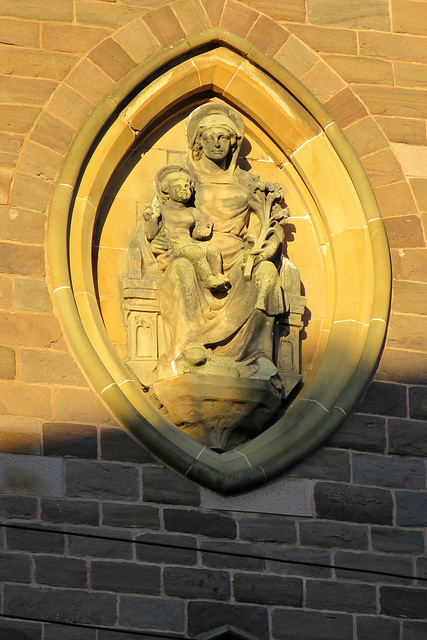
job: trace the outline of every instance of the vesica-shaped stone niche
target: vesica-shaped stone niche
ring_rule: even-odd
[[[151,451],[188,476],[221,492],[237,491],[268,480],[300,460],[328,438],[351,411],[373,373],[382,346],[388,313],[390,280],[388,250],[382,223],[366,175],[341,131],[312,95],[286,70],[241,39],[217,29],[199,35],[197,47],[183,41],[131,71],[89,119],[71,150],[51,209],[49,254],[55,295],[65,329],[83,369],[112,411]]]

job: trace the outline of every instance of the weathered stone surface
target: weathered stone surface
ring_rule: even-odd
[[[389,452],[395,454],[427,457],[427,424],[424,422],[418,422],[414,420],[406,420],[390,419],[388,426],[388,432]]]
[[[232,0],[228,0],[225,5],[220,22],[220,26],[225,29],[231,31],[244,38],[246,37],[252,26],[256,21],[259,15],[257,11]]]
[[[402,625],[402,636],[400,636],[402,640],[427,640],[427,625],[425,622],[415,621],[412,622],[403,620]]]
[[[143,17],[143,20],[149,29],[161,45],[165,46],[184,37],[185,34],[175,15],[169,6],[164,6],[156,9]]]
[[[184,565],[191,566],[197,564],[197,545],[196,538],[190,536],[186,536],[169,534],[152,534],[149,533],[138,535],[137,540],[141,543],[136,545],[136,556],[139,561],[158,564]],[[166,546],[157,546],[157,542]],[[186,548],[173,548],[174,546]]]
[[[99,505],[95,502],[74,500],[56,499],[41,499],[41,519],[48,523],[59,524],[93,525],[95,526],[99,524]]]
[[[10,640],[12,637],[21,640],[42,640],[42,634],[43,632],[42,625],[38,623],[19,621],[10,620],[6,618],[0,621],[0,640]]]
[[[341,75],[343,79],[350,83],[392,85],[393,83],[393,73],[392,64],[388,61],[373,58],[357,56],[329,55],[325,55],[325,61]],[[364,143],[369,144],[368,139]],[[375,123],[371,120],[372,123],[375,127]]]
[[[346,524],[330,522],[314,521],[300,521],[299,526],[301,543],[308,546],[321,547],[327,548],[368,549],[368,528],[364,526]]]
[[[0,552],[0,581],[5,582],[20,582],[27,583],[31,582],[31,559],[30,555],[22,553],[14,553]]]
[[[359,157],[378,150],[388,145],[387,140],[378,126],[372,118],[366,117],[351,125],[345,129],[344,133],[349,140]]]
[[[320,102],[325,102],[330,99],[340,91],[346,87],[346,84],[338,74],[333,71],[330,67],[320,60],[315,66],[304,74],[301,79],[305,86],[310,89]]]
[[[101,450],[100,454],[102,459],[128,462],[156,464],[156,460],[144,449],[142,445],[130,436],[127,432],[122,429],[105,427],[100,428],[100,440]]]
[[[92,561],[90,567],[90,583],[92,589],[104,591],[111,591],[121,593],[133,593],[147,595],[160,595],[160,567],[146,564],[142,565],[129,562]]]
[[[251,0],[251,6],[264,13],[265,13],[276,21],[287,21],[285,20],[300,22],[305,22],[305,5],[303,0],[290,0],[286,4],[278,3],[274,0]]]
[[[420,209],[426,211],[427,209],[427,178],[413,178],[410,182],[415,195],[415,197],[419,205]]]
[[[221,569],[236,569],[248,571],[262,571],[265,569],[264,550],[257,545],[245,543],[217,542],[207,541],[203,544],[202,562],[204,566]],[[215,551],[211,554],[208,550]],[[251,555],[256,557],[245,557]]]
[[[38,47],[39,45],[39,26],[37,22],[32,20],[18,20],[6,17],[2,17],[0,20],[0,41],[3,43],[21,46]]]
[[[411,418],[422,420],[427,420],[427,389],[424,387],[414,386],[409,388],[409,413]]]
[[[356,31],[349,29],[321,27],[314,25],[288,23],[286,26],[291,32],[296,34],[302,40],[311,48],[315,51],[353,55],[358,53],[357,36]]]
[[[316,485],[314,494],[316,509],[319,518],[376,524],[392,524],[393,506],[391,493],[385,490],[368,487],[356,487],[343,484],[322,483]]]
[[[416,459],[406,459],[369,454],[353,454],[353,483],[358,484],[391,487],[421,489],[425,487],[426,475],[424,462]]]
[[[40,420],[28,418],[8,416],[0,416],[0,451],[7,453],[14,453],[37,454],[41,454]]]
[[[117,28],[126,24],[133,19],[138,17],[143,12],[140,8],[118,5],[108,2],[93,2],[89,3],[84,0],[77,0],[76,5],[76,19],[78,24],[87,24],[97,26]]]
[[[17,519],[30,520],[36,518],[38,509],[37,503],[37,499],[35,498],[16,496],[0,496],[0,517],[6,519]]]
[[[199,601],[188,603],[188,626],[189,634],[193,636],[208,631],[221,625],[232,625],[254,635],[261,640],[270,640],[267,608],[258,606],[238,605]]]
[[[2,4],[2,11],[3,15],[38,20],[46,20],[71,21],[73,18],[73,5],[72,0],[63,0],[60,5],[56,6],[47,0],[38,0],[37,5],[29,4],[23,0],[4,0]]]
[[[107,39],[102,42],[89,53],[89,58],[96,64],[108,75],[114,80],[117,81],[123,77],[126,73],[128,71],[135,66],[135,62],[123,49],[119,43],[111,39]]]
[[[400,165],[390,148],[385,148],[365,156],[361,160],[363,165],[373,187],[377,187],[402,180],[404,176]]]
[[[136,61],[142,61],[159,48],[159,43],[156,41],[151,33],[141,21],[134,21],[120,30],[115,34],[114,38],[129,54]]]
[[[405,617],[426,619],[427,614],[427,602],[425,589],[420,589],[386,586],[380,587],[380,601],[381,613],[396,617]]]
[[[3,166],[14,166],[17,160],[19,153],[24,137],[20,135],[4,132],[0,132],[0,164]]]
[[[403,386],[381,382],[372,382],[364,397],[358,406],[358,411],[364,413],[368,413],[386,415],[398,417],[406,417],[406,388]]]
[[[96,630],[85,629],[73,627],[66,627],[53,624],[49,624],[44,626],[44,636],[43,640],[58,640],[58,636],[63,640],[97,640],[96,634]],[[129,640],[133,640],[130,637]]]
[[[427,60],[427,54],[425,46],[425,38],[403,35],[365,31],[359,34],[360,54],[396,61],[420,62],[424,64]]]
[[[9,276],[0,276],[0,309],[10,309],[12,305],[12,278]]]
[[[75,129],[46,111],[45,111],[39,120],[31,136],[32,140],[50,148],[63,155],[67,151],[75,132]]]
[[[5,240],[12,241],[27,242],[33,244],[43,244],[45,237],[45,231],[46,217],[43,212],[29,211],[15,207],[0,210],[0,237]],[[33,273],[28,275],[37,275]]]
[[[421,145],[426,143],[426,132],[423,126],[424,122],[423,119],[407,118],[403,118],[391,116],[378,116],[376,120],[387,137],[392,142],[408,144]]]
[[[236,534],[236,524],[233,518],[229,516],[215,513],[206,513],[196,510],[174,509],[164,509],[164,515],[165,529],[171,531],[194,534],[219,538],[235,538]]]
[[[427,493],[403,491],[396,491],[396,522],[398,526],[421,527],[427,526]]]
[[[60,80],[64,78],[70,70],[72,66],[76,61],[76,57],[71,55],[40,50],[40,49],[17,47],[0,44],[0,72],[7,74],[14,74],[26,77],[37,77],[55,80]]]
[[[387,640],[400,640],[400,621],[383,618],[377,616],[367,617],[361,616],[357,618],[357,636],[358,640],[371,640],[376,637],[383,638],[387,638]]]
[[[87,533],[96,537],[68,536],[68,555],[80,558],[100,558],[132,560],[133,554],[132,544],[130,535],[126,532],[122,530],[115,530],[112,534],[111,530],[98,527],[92,528],[79,529],[79,533]],[[109,539],[111,536],[120,538],[120,540]],[[103,535],[103,539],[98,538]]]
[[[417,213],[417,210],[413,195],[406,181],[404,182],[399,182],[376,188],[375,191],[376,198],[383,216],[406,215],[406,214]]]
[[[174,13],[175,13],[186,35],[189,35],[210,27],[209,21],[206,14],[197,0],[175,0],[172,5]]]
[[[408,584],[411,580],[413,574],[412,559],[408,557],[402,557],[390,556],[363,552],[355,553],[357,552],[338,551],[335,555],[335,571],[337,576],[344,579],[378,583],[395,583]],[[351,567],[356,571],[350,571]],[[408,576],[408,579],[401,576]]]
[[[349,0],[344,7],[338,0],[329,0],[326,4],[320,0],[308,0],[307,4],[308,16],[308,21],[313,24],[346,27],[358,29],[371,29],[379,31],[383,30],[388,31],[390,28],[390,23],[389,6],[380,0],[375,0],[373,3],[368,0]]]
[[[115,503],[108,503],[104,502],[102,505],[102,525],[109,526],[127,528],[136,528],[158,530],[160,526],[159,508],[146,505],[131,505]]]
[[[143,469],[142,473],[143,493],[144,501],[171,504],[198,506],[200,505],[200,487],[190,480],[179,475],[175,472],[163,467],[147,467]]]
[[[44,280],[36,280],[28,278],[15,278],[15,308],[22,311],[51,312],[52,310],[52,306],[47,286]]]
[[[42,247],[34,246],[29,246],[14,244],[10,242],[0,242],[0,253],[1,257],[0,264],[0,272],[23,275],[33,275],[41,277],[45,276],[44,252]]]
[[[54,619],[66,622],[75,622],[99,625],[114,625],[116,617],[116,596],[111,594],[97,593],[80,590],[64,590],[52,588],[38,588],[10,585],[5,586],[5,613],[25,617],[30,615],[36,618]]]
[[[289,37],[290,34],[286,30],[270,19],[267,16],[261,15],[248,33],[247,39],[269,55],[274,56]]]
[[[45,419],[50,418],[52,413],[50,389],[37,385],[23,384],[16,384],[12,382],[0,382],[0,413],[12,416],[25,416],[29,415]]]
[[[394,281],[393,304],[393,308],[396,313],[405,313],[409,308],[413,314],[414,313],[420,315],[427,315],[425,300],[427,297],[427,284],[407,281]]]
[[[380,417],[357,414],[353,414],[337,432],[333,435],[328,444],[333,447],[339,447],[364,451],[384,452],[386,444],[386,434],[385,419]]]
[[[119,619],[119,624],[125,627],[132,628],[139,628],[169,631],[183,632],[185,624],[185,604],[183,600],[173,599],[155,598],[131,596],[123,596],[120,598]]]
[[[329,578],[332,577],[331,562],[331,556],[329,551],[316,549],[308,549],[301,547],[295,547],[277,548],[276,546],[268,545],[266,553],[269,558],[274,557],[286,562],[277,562],[272,560],[268,560],[267,566],[270,570],[283,575],[293,575],[305,577]],[[311,566],[314,564],[322,566]]]
[[[45,455],[70,457],[89,458],[97,458],[97,431],[96,426],[67,423],[61,423],[47,422],[42,425],[43,449]]]
[[[390,247],[400,247],[404,248],[409,247],[420,247],[425,246],[425,243],[420,219],[416,216],[407,216],[403,217],[395,217],[384,220]]]
[[[25,349],[19,349],[20,373],[20,378],[26,382],[56,384],[75,386],[87,386],[87,383],[75,361],[69,354],[60,352]]]
[[[291,544],[296,542],[296,521],[285,517],[259,514],[254,516],[242,517],[238,520],[239,537],[243,540],[266,542],[289,543]]]
[[[350,88],[345,88],[329,100],[324,105],[342,128],[343,128],[363,118],[367,115],[366,109],[360,100],[353,93]]]
[[[1,492],[7,494],[16,494],[34,496],[61,496],[63,489],[63,460],[38,456],[10,454],[3,454],[0,458],[0,480]]]
[[[342,481],[350,481],[350,454],[345,451],[325,448],[316,452],[311,456],[291,469],[288,476],[293,476],[318,480],[318,479]]]
[[[0,106],[0,129],[8,133],[26,134],[30,130],[41,110],[38,106],[4,104]],[[9,67],[4,68],[0,60],[0,70],[4,73],[10,73]],[[7,175],[4,175],[2,188],[5,189],[8,182]],[[7,199],[2,195],[2,204],[7,204]],[[3,48],[0,44],[0,55]],[[6,173],[10,176],[10,171]]]
[[[72,558],[36,555],[35,560],[35,581],[39,584],[43,584],[52,586],[76,588],[85,588],[87,585],[87,570],[85,561]]]
[[[400,554],[405,553],[413,555],[419,555],[424,553],[424,539],[422,531],[408,531],[390,528],[382,528],[372,527],[371,532],[372,548],[376,551]]]
[[[104,406],[97,396],[92,390],[68,388],[64,387],[55,389],[55,421],[87,423],[115,423],[114,419]]]
[[[112,79],[108,76],[92,62],[86,58],[81,61],[67,78],[67,84],[93,103],[96,103],[110,91],[114,83]]]
[[[278,605],[296,607],[302,607],[303,601],[303,581],[297,578],[267,575],[244,573],[246,574],[235,574],[233,578],[233,591],[236,601],[250,603],[269,605]]]
[[[426,24],[427,16],[427,8],[422,1],[412,0],[398,0],[393,2],[393,30],[399,33],[412,34],[418,34],[427,35],[427,28]]]
[[[43,49],[68,53],[85,53],[112,32],[108,29],[88,27],[74,24],[61,24],[50,22],[46,22],[41,24],[41,39]]]
[[[2,379],[11,380],[15,378],[16,374],[16,358],[15,351],[12,347],[0,346],[0,378]]]
[[[376,590],[375,586],[352,583],[312,580],[307,580],[306,585],[306,606],[313,609],[335,611],[343,611],[351,613],[376,613]]]
[[[46,531],[37,531],[22,529],[7,529],[6,534],[7,548],[13,550],[27,551],[33,553],[43,553],[64,554],[64,535],[60,533],[59,534]]]
[[[377,379],[396,382],[404,384],[427,384],[427,371],[425,366],[426,358],[425,352],[411,351],[407,351],[400,349],[386,348],[383,353],[377,373]]]
[[[427,252],[423,249],[413,248],[415,249],[395,250],[391,251],[394,276],[396,279],[423,282],[427,282]]]
[[[228,572],[215,571],[204,569],[182,568],[175,567],[171,568],[165,568],[163,572],[163,581],[165,594],[169,596],[175,596],[184,599],[229,600],[231,594],[230,581],[230,576]]]
[[[136,501],[140,494],[138,469],[133,465],[114,463],[70,460],[66,462],[66,472],[65,476],[66,490],[66,496],[71,497],[109,499],[113,498],[120,501]]]
[[[316,640],[330,640],[332,637],[335,640],[353,640],[353,621],[352,616],[343,614],[331,613],[327,613],[281,609],[274,609],[272,615],[272,629],[273,637],[283,640],[292,640],[297,637],[300,640],[312,640],[314,629],[316,634]]]

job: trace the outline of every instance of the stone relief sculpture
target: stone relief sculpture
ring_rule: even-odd
[[[269,423],[300,379],[299,337],[306,298],[300,295],[300,273],[285,256],[283,227],[289,215],[279,184],[264,182],[238,165],[239,152],[245,133],[243,120],[236,110],[223,103],[210,102],[197,107],[185,122],[188,153],[186,166],[171,165],[163,168],[156,176],[154,198],[141,215],[137,233],[130,246],[128,273],[123,284],[123,308],[127,331],[127,362],[155,401],[174,423],[195,439],[218,452],[225,451],[259,434]],[[257,216],[257,234],[249,235],[250,216]]]

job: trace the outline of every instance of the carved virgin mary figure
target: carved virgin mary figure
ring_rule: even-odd
[[[169,414],[173,422],[197,440],[218,451],[226,450],[262,432],[299,378],[299,362],[295,362],[295,348],[289,359],[284,348],[290,334],[286,321],[289,316],[287,284],[291,269],[294,283],[292,294],[299,295],[299,277],[295,286],[295,268],[283,255],[283,225],[289,215],[279,185],[263,182],[256,176],[238,166],[239,153],[245,132],[243,120],[233,108],[218,102],[209,102],[195,109],[186,120],[188,155],[186,166],[165,167],[156,176],[154,201],[146,208],[138,245],[142,248],[142,278],[153,275],[157,281],[160,320],[158,361],[153,376],[151,388],[163,411]],[[286,363],[292,368],[293,382],[284,386],[280,373]],[[258,220],[256,237],[249,235],[250,219],[254,214]]]

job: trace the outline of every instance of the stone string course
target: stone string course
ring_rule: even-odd
[[[0,537],[0,613],[117,627],[116,633],[0,619],[0,638],[34,640],[125,640],[120,628],[172,632],[192,637],[219,624],[233,624],[264,640],[316,639],[357,640],[421,640],[427,637],[427,583],[416,578],[427,578],[425,531],[427,524],[426,460],[427,454],[427,45],[427,3],[419,0],[280,0],[250,0],[245,4],[231,0],[179,0],[172,2],[129,0],[0,0],[0,402],[0,519],[14,523],[65,526],[74,530],[124,538],[122,542],[3,528]],[[389,237],[394,279],[392,310],[386,346],[376,376],[356,412],[324,448],[289,472],[288,477],[312,480],[313,518],[203,509],[200,487],[167,469],[122,431],[86,381],[67,346],[51,302],[49,275],[45,260],[46,227],[53,188],[64,157],[86,117],[120,77],[153,52],[186,35],[218,24],[245,38],[281,62],[312,91],[336,119],[357,152],[374,187]],[[208,549],[333,565],[342,568],[315,567],[207,553]],[[179,550],[135,544],[136,539],[189,547]],[[380,571],[414,578],[380,576],[368,571]]]

